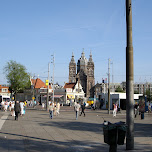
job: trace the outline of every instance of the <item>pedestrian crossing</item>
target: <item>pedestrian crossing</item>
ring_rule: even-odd
[[[7,119],[9,114],[10,113],[6,113],[1,117],[0,122],[0,131],[2,129],[3,125]]]

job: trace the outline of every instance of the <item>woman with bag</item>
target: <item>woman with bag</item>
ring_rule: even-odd
[[[50,118],[53,119],[53,112],[54,108],[53,103],[50,103],[49,108]]]

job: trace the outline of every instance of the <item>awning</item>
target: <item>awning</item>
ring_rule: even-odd
[[[43,95],[42,97],[47,97],[47,95]],[[49,97],[51,96],[50,94]]]
[[[63,95],[54,95],[54,98],[59,98],[63,97]],[[53,97],[53,96],[52,95],[52,97]]]
[[[72,95],[67,95],[67,98],[72,99],[74,99],[74,96]]]

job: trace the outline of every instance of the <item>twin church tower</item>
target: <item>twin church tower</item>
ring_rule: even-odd
[[[72,57],[70,62],[69,65],[69,83],[74,83],[79,82],[81,84],[86,95],[86,97],[93,97],[93,93],[92,91],[95,84],[94,73],[94,63],[93,61],[91,52],[90,51],[90,56],[88,61],[86,57],[85,58],[85,54],[84,51],[83,51],[80,58],[77,63],[77,67],[76,64],[74,57],[74,55],[72,52]]]

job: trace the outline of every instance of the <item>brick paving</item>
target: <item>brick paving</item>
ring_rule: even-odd
[[[14,121],[14,117],[11,116],[9,112],[4,112],[0,111],[0,123],[5,120],[0,131],[0,151],[5,152],[42,152],[40,151],[49,152],[105,152],[109,151],[109,146],[103,142],[103,136],[103,129],[102,131],[103,118],[113,123],[126,120],[125,111],[121,112],[123,113],[118,114],[116,118],[113,118],[112,115],[108,115],[106,110],[96,110],[86,109],[86,117],[82,116],[75,120],[75,112],[73,111],[73,107],[61,107],[60,116],[55,116],[52,120],[49,118],[49,114],[46,110],[41,110],[40,106],[34,109],[32,108],[27,109],[25,116],[20,116],[18,121]],[[132,152],[137,151],[141,152],[150,151],[152,152],[152,114],[145,114],[145,119],[141,120],[139,116],[135,119],[135,149],[129,151]],[[117,145],[117,151],[119,152],[126,151],[126,144],[122,145]]]

